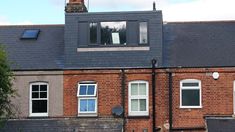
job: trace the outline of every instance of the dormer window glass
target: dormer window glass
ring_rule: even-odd
[[[90,23],[89,27],[90,29],[90,44],[97,44],[97,23]]]
[[[140,22],[139,25],[139,43],[142,44],[147,44],[148,42],[148,26],[147,22]]]
[[[126,45],[126,22],[124,21],[120,21],[118,22],[102,22],[100,23],[101,27],[101,44],[104,45]]]

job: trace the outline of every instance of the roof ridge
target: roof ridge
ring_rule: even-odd
[[[164,24],[173,23],[177,23],[175,24],[180,23],[178,24],[183,23],[181,24],[188,23],[220,23],[225,22],[223,23],[234,22],[235,24],[235,20],[206,20],[204,21],[163,21]]]

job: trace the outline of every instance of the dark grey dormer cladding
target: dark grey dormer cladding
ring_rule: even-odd
[[[151,59],[157,59],[159,67],[161,65],[162,57],[162,16],[161,11],[143,11],[139,12],[127,12],[93,13],[66,13],[65,24],[65,68],[69,69],[108,68],[119,68],[123,67],[127,68],[136,68],[151,67]]]

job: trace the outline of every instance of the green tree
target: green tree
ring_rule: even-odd
[[[0,45],[0,124],[3,124],[4,121],[14,115],[13,109],[14,110],[13,106],[11,102],[11,98],[15,97],[16,93],[15,95],[16,91],[12,88],[13,83],[12,85],[13,77],[13,73],[10,68],[9,62],[7,59],[7,54],[3,47],[3,46]]]

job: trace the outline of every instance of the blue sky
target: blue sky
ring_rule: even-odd
[[[0,3],[0,25],[39,24],[64,24],[64,10],[65,0],[2,0]],[[163,11],[163,17],[164,21],[203,21],[226,20],[235,20],[235,9],[234,11],[235,0],[174,0],[156,0],[157,9]],[[89,0],[89,12],[121,11],[131,11],[148,10],[152,10],[152,4],[154,0]],[[87,4],[88,0],[85,0]]]

